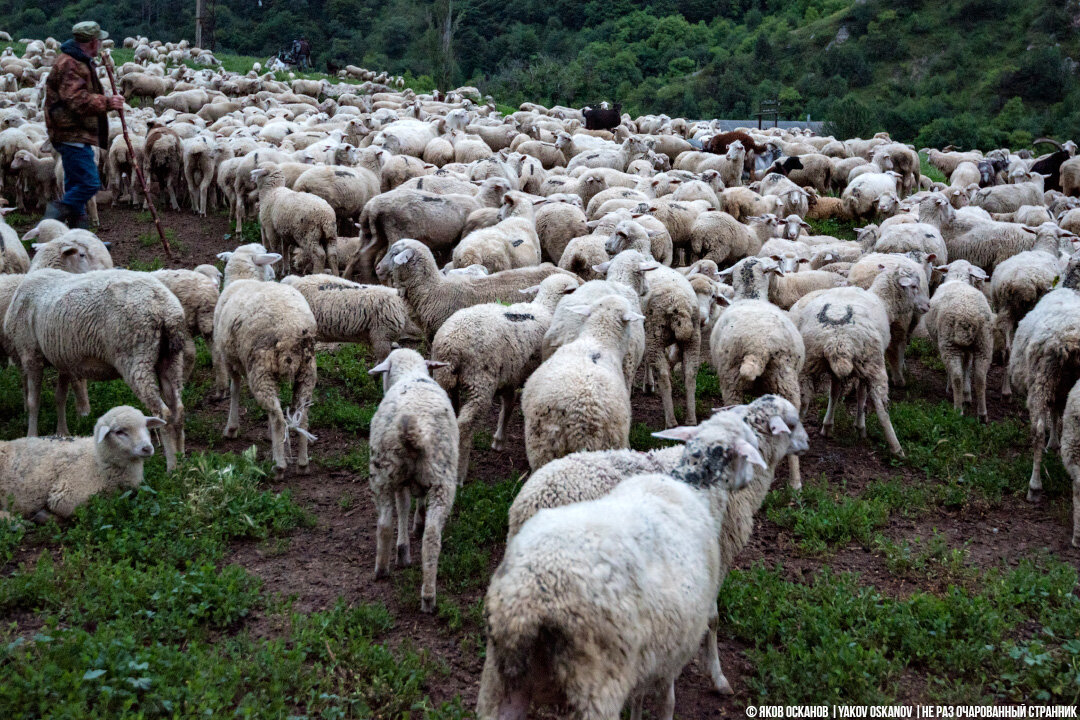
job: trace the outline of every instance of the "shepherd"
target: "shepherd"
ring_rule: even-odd
[[[124,101],[121,95],[106,96],[98,76],[93,58],[97,57],[107,33],[95,21],[82,21],[72,27],[73,38],[61,44],[61,53],[54,63],[47,79],[45,100],[46,124],[51,145],[61,157],[65,179],[65,193],[60,203],[50,202],[44,218],[61,220],[70,227],[87,228],[86,203],[96,195],[101,186],[93,147],[107,149],[109,130],[106,112],[122,110]]]

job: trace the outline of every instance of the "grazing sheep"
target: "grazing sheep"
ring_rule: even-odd
[[[245,279],[230,282],[221,294],[214,316],[214,360],[226,370],[230,385],[230,410],[223,437],[236,438],[239,428],[239,405],[242,379],[246,379],[247,385],[258,404],[268,415],[276,477],[281,480],[287,467],[285,447],[288,429],[278,394],[280,382],[292,382],[295,413],[289,417],[290,424],[306,431],[308,411],[316,382],[315,340],[318,330],[315,318],[303,295],[295,288],[276,283]],[[303,474],[309,470],[308,433],[298,432],[297,470]]]
[[[504,271],[484,276],[443,276],[439,271],[429,247],[416,240],[405,239],[394,242],[375,269],[379,279],[388,279],[408,305],[429,341],[445,321],[458,310],[476,304],[500,301],[509,302],[519,299],[519,291],[537,284],[550,275],[557,274],[570,275],[549,264]]]
[[[27,275],[13,296],[4,321],[4,332],[23,374],[29,420],[27,436],[36,436],[43,374],[46,364],[56,368],[59,374],[55,396],[58,416],[57,434],[67,435],[66,400],[69,382],[82,379],[107,380],[121,377],[145,406],[169,424],[162,437],[169,471],[175,467],[177,453],[183,453],[183,425],[184,409],[181,399],[186,331],[184,311],[179,301],[162,283],[148,274],[119,270],[105,270],[75,275],[52,269],[42,269]]]
[[[932,297],[925,318],[925,323],[931,342],[936,344],[947,373],[947,392],[951,388],[955,410],[962,411],[965,400],[970,402],[973,394],[978,416],[983,423],[987,422],[986,396],[986,378],[993,351],[993,314],[984,294],[976,286],[987,279],[985,272],[965,261],[959,260],[936,269],[945,273],[945,278]]]
[[[50,514],[67,519],[94,495],[120,488],[134,489],[143,482],[143,461],[154,453],[149,431],[165,425],[165,421],[156,417],[147,417],[131,406],[118,406],[103,414],[96,423],[92,437],[29,437],[0,443],[0,509],[44,522]]]
[[[316,340],[320,342],[342,342],[365,343],[371,347],[376,363],[384,360],[391,351],[393,343],[418,332],[410,317],[408,307],[395,290],[384,286],[363,285],[326,274],[303,276],[290,275],[282,278],[281,284],[295,288],[304,296],[316,320],[318,330]]]
[[[443,364],[434,373],[434,379],[456,400],[454,404],[458,408],[457,425],[460,437],[458,478],[463,484],[467,474],[474,425],[478,415],[487,409],[495,395],[499,395],[501,406],[498,424],[492,443],[492,450],[501,451],[516,392],[541,362],[541,345],[559,301],[578,287],[578,281],[570,276],[552,275],[542,281],[532,302],[507,305],[489,303],[463,308],[452,315],[439,329],[431,346],[431,358]]]
[[[577,339],[560,347],[534,371],[525,384],[521,400],[525,423],[525,445],[530,465],[534,470],[553,459],[578,451],[626,447],[628,443],[631,412],[629,391],[623,372],[623,362],[628,350],[631,326],[644,318],[625,298],[611,295],[589,305],[571,306],[571,310],[585,316],[585,322]]]
[[[375,579],[389,576],[392,525],[395,507],[398,521],[397,564],[402,567],[411,564],[408,525],[411,496],[416,493],[427,507],[423,525],[421,610],[429,614],[435,611],[436,582],[443,527],[452,510],[457,482],[458,429],[450,399],[428,373],[428,365],[438,367],[443,363],[425,361],[415,350],[396,349],[383,362],[368,371],[373,375],[382,374],[384,396],[372,418],[370,434],[370,484],[377,512]]]
[[[322,273],[330,260],[330,273],[337,274],[336,255],[330,251],[337,237],[335,212],[327,201],[310,193],[292,191],[284,186],[284,176],[274,163],[261,163],[251,173],[252,180],[257,184],[259,195],[259,220],[263,243],[279,252],[284,258],[287,271],[291,263],[291,247],[298,248],[303,258],[303,268],[315,273]]]
[[[533,517],[510,542],[485,598],[485,624],[488,630],[488,645],[476,712],[481,720],[526,717],[533,700],[562,699],[573,718],[616,718],[627,701],[633,699],[633,717],[639,717],[644,694],[659,693],[664,700],[661,717],[671,720],[674,710],[674,682],[717,620],[716,597],[722,580],[719,541],[729,496],[751,482],[754,465],[764,465],[753,432],[734,413],[719,413],[690,438],[679,465],[668,475],[644,475],[624,481],[601,499],[545,511]],[[605,568],[603,578],[595,572],[598,566]]]

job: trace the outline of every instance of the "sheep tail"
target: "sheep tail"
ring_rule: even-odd
[[[969,318],[963,317],[957,319],[954,329],[954,338],[957,344],[964,346],[969,346],[974,344],[979,334],[979,326]]]
[[[853,360],[849,355],[833,354],[828,356],[828,364],[834,376],[839,379],[844,379],[851,375],[853,371]]]
[[[765,369],[766,364],[764,360],[756,355],[751,354],[744,357],[739,372],[743,381],[748,382],[752,382],[762,375]]]

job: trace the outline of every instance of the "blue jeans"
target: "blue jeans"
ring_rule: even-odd
[[[65,193],[61,202],[71,208],[78,215],[86,214],[85,204],[94,197],[100,188],[101,184],[95,160],[93,147],[86,145],[76,145],[65,143],[59,143],[55,147],[61,156],[65,179]]]

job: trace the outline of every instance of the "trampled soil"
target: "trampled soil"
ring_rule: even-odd
[[[389,640],[429,652],[448,672],[430,674],[427,692],[436,704],[460,694],[465,707],[474,707],[481,666],[476,637],[483,630],[467,621],[459,632],[450,631],[443,620],[419,612],[418,597],[402,598],[392,580],[374,582],[375,514],[365,478],[350,471],[325,468],[318,459],[343,454],[358,445],[355,437],[346,432],[319,430],[320,440],[312,446],[313,472],[309,477],[289,475],[273,489],[288,489],[315,518],[315,526],[296,531],[282,546],[248,542],[236,543],[228,560],[261,577],[266,592],[295,598],[295,609],[306,612],[329,608],[339,597],[348,602],[384,602],[397,621]],[[1011,495],[995,508],[987,511],[934,509],[916,521],[894,515],[882,532],[891,539],[929,537],[935,530],[946,537],[951,547],[967,546],[970,562],[980,567],[999,567],[1002,561],[1013,564],[1045,547],[1065,560],[1080,565],[1080,551],[1071,547],[1068,512],[1048,504],[1034,505]],[[167,262],[159,245],[142,239],[155,230],[134,211],[102,208],[100,237],[113,243],[111,252],[118,266],[162,260],[165,267],[186,267],[215,262],[215,254],[238,245],[227,220],[221,214],[199,219],[186,212],[161,212],[164,225],[174,232],[175,259]],[[878,554],[855,543],[824,559],[801,557],[790,533],[761,516],[754,535],[736,563],[742,569],[760,561],[770,565],[781,563],[792,580],[810,581],[824,564],[835,570],[861,573],[862,581],[889,595],[904,596],[917,590],[940,591],[933,582],[894,577]],[[848,444],[820,437],[818,414],[812,412],[807,423],[812,445],[802,460],[803,479],[822,476],[854,495],[875,480],[901,477],[904,483],[931,483],[921,473],[888,463],[887,452],[873,443]],[[751,701],[744,679],[754,673],[739,643],[720,634],[721,663],[737,694],[727,699],[714,694],[698,660],[677,681],[677,716],[682,718],[743,717],[743,707]],[[516,410],[509,426],[505,452],[474,448],[472,482],[494,483],[527,470],[520,410]],[[923,398],[936,403],[944,397],[944,376],[911,358],[909,388],[893,391],[893,400]],[[990,421],[1027,416],[1021,403],[1000,398],[1001,367],[995,365],[987,382]],[[240,451],[254,443],[265,453],[269,444],[266,424],[242,416],[239,439],[215,441],[215,450]],[[657,430],[664,424],[658,399],[635,394],[633,418]],[[228,401],[219,401],[188,409],[189,417],[204,416],[223,427]],[[902,702],[922,699],[926,684],[914,674],[910,682],[901,682]],[[257,615],[247,623],[253,634],[270,636],[282,631],[270,618]],[[469,596],[455,597],[463,609],[482,597],[483,587]],[[494,404],[482,429],[493,432],[498,414]],[[188,450],[204,449],[189,434]],[[492,549],[493,565],[501,558],[502,546]],[[786,482],[786,468],[782,464],[776,483]],[[419,543],[413,539],[414,561],[419,559]]]

